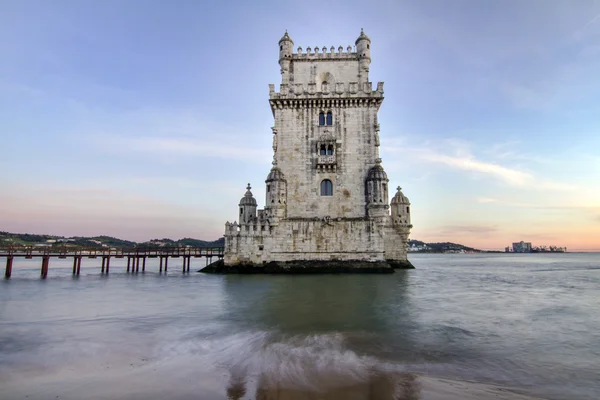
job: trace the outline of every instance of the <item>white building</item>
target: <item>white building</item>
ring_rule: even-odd
[[[273,166],[266,180],[266,201],[264,209],[258,209],[249,184],[246,193],[239,203],[238,222],[226,223],[224,265],[263,265],[270,262],[284,264],[295,261],[330,262],[352,261],[363,265],[402,267],[412,267],[407,260],[407,243],[411,226],[409,201],[399,189],[389,204],[389,181],[379,157],[379,126],[377,114],[383,100],[383,82],[379,82],[374,89],[369,77],[369,65],[371,61],[370,39],[362,31],[355,43],[356,49],[308,47],[305,51],[300,47],[294,53],[292,40],[286,32],[279,42],[279,60],[282,78],[278,93],[273,84],[269,85],[269,101],[274,118],[273,135]]]

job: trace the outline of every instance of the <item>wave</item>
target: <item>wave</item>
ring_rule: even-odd
[[[363,382],[371,378],[374,373],[389,372],[403,372],[405,367],[368,355],[360,354],[348,348],[348,335],[340,332],[325,334],[297,335],[286,335],[279,333],[259,331],[232,334],[171,343],[161,349],[161,355],[168,358],[191,354],[197,363],[203,366],[209,365],[221,370],[226,369],[237,379],[250,376],[260,379],[262,383],[306,388],[312,390],[326,386],[341,384],[345,385],[349,382]]]

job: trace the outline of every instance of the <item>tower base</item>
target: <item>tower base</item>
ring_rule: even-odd
[[[245,263],[241,263],[233,265],[226,265],[224,260],[219,260],[198,271],[199,272],[221,274],[313,274],[370,273],[386,274],[393,273],[395,269],[412,269],[415,267],[408,261],[399,261],[395,260],[370,262],[355,260],[336,261],[306,260],[284,261],[283,262],[273,261],[261,264]]]

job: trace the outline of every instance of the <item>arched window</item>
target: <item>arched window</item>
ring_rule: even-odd
[[[410,211],[410,210],[408,206],[407,205],[406,209],[407,215]]]
[[[330,144],[327,148],[327,155],[333,155],[333,146],[331,145]]]
[[[319,115],[319,124],[320,126],[324,126],[325,124],[325,115],[322,111]]]
[[[327,179],[321,182],[321,196],[332,196],[333,194],[333,186],[331,181]]]
[[[332,112],[328,112],[327,115],[327,125],[330,126],[333,124],[332,121]]]
[[[319,151],[319,155],[326,155],[327,153],[325,144],[321,144]]]

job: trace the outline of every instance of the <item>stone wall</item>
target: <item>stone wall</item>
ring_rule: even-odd
[[[287,217],[336,217],[356,218],[365,216],[365,179],[370,168],[375,165],[377,155],[375,141],[376,107],[346,107],[283,108],[275,110],[275,126],[277,130],[277,150],[275,157],[277,165],[285,174],[287,181]],[[331,162],[322,162],[327,168],[319,168],[318,142],[334,143],[334,154]],[[320,184],[323,179],[329,179],[333,184],[333,196],[320,196]],[[333,126],[318,126],[318,119],[321,111],[333,113]]]
[[[371,220],[307,220],[298,219],[281,221],[279,225],[262,231],[259,227],[248,225],[241,225],[238,231],[230,231],[226,236],[225,264],[246,263],[250,262],[260,264],[271,261],[315,260],[358,260],[381,261],[385,260],[384,249],[384,229]]]

